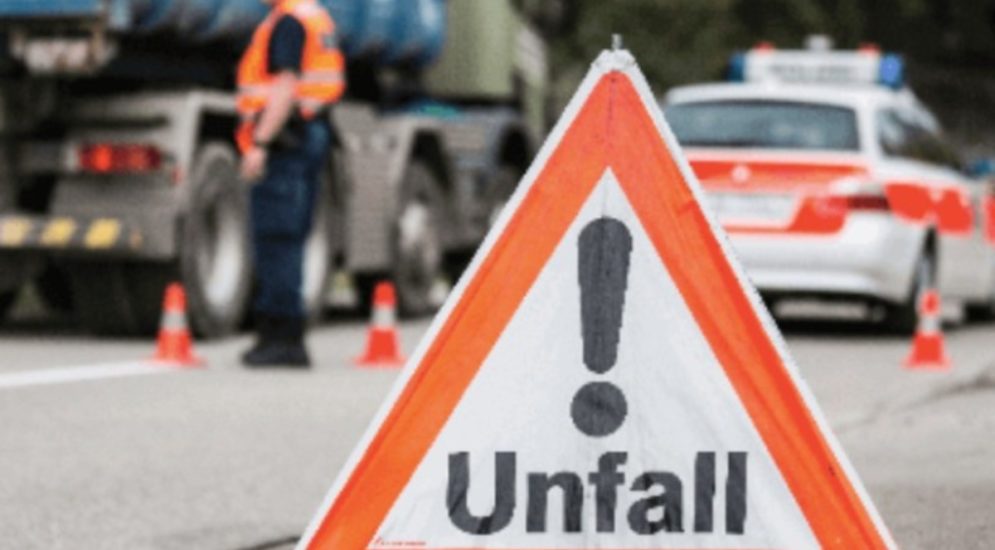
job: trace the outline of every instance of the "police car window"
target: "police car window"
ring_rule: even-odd
[[[882,152],[887,156],[906,158],[959,169],[961,162],[956,152],[946,142],[940,133],[937,125],[930,123],[914,113],[885,109],[878,112],[876,118],[878,139]]]
[[[876,120],[878,142],[883,153],[887,156],[906,156],[906,152],[910,147],[910,143],[911,138],[908,134],[909,130],[907,125],[900,119],[897,113],[891,110],[882,110],[877,113]]]
[[[856,115],[852,109],[834,106],[795,102],[755,101],[716,101],[688,103],[673,105],[666,109],[666,117],[679,141],[686,146],[738,147],[851,151],[859,150]]]

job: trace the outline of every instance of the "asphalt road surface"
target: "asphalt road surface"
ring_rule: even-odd
[[[396,370],[363,370],[350,366],[365,336],[362,321],[332,321],[310,337],[317,366],[309,372],[247,371],[237,366],[237,355],[248,343],[247,336],[197,347],[209,366],[195,371],[149,370],[133,363],[151,355],[151,342],[98,340],[78,335],[69,329],[29,323],[0,331],[0,549],[248,549],[291,548],[396,376]],[[962,326],[947,335],[954,368],[948,372],[908,372],[899,367],[909,344],[905,339],[875,335],[872,326],[845,324],[796,324],[786,328],[789,347],[901,547],[988,549],[995,545],[995,325]],[[411,351],[428,324],[414,321],[401,327],[404,349]]]

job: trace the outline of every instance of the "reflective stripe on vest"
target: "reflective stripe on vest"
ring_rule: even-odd
[[[343,75],[344,61],[342,54],[335,44],[335,26],[329,14],[313,0],[283,0],[271,12],[255,31],[252,40],[239,65],[237,78],[238,84],[237,107],[243,119],[252,119],[266,106],[272,86],[273,75],[268,72],[269,42],[276,23],[283,15],[291,15],[300,22],[305,31],[305,40],[301,60],[301,71],[295,91],[296,100],[302,116],[309,119],[323,107],[338,100],[344,91],[345,83]]]

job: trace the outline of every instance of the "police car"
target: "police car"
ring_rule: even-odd
[[[755,286],[773,303],[784,297],[848,299],[870,304],[895,330],[909,331],[915,327],[917,298],[924,289],[935,284],[946,302],[989,315],[995,310],[995,206],[990,186],[965,177],[935,118],[904,84],[902,59],[867,46],[855,51],[777,50],[767,44],[735,56],[730,66],[731,82],[678,87],[665,97],[665,115],[707,194],[706,202],[726,229]]]

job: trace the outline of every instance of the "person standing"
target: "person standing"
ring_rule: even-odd
[[[310,361],[304,341],[306,318],[303,294],[304,247],[309,231],[322,168],[331,145],[332,131],[329,122],[329,110],[344,92],[344,59],[337,45],[334,23],[327,11],[314,0],[262,0],[272,6],[270,13],[257,28],[239,64],[237,74],[237,105],[241,121],[235,137],[242,155],[241,172],[243,179],[252,184],[250,216],[257,288],[253,306],[258,335],[257,343],[242,356],[245,366],[277,366],[308,367]]]

